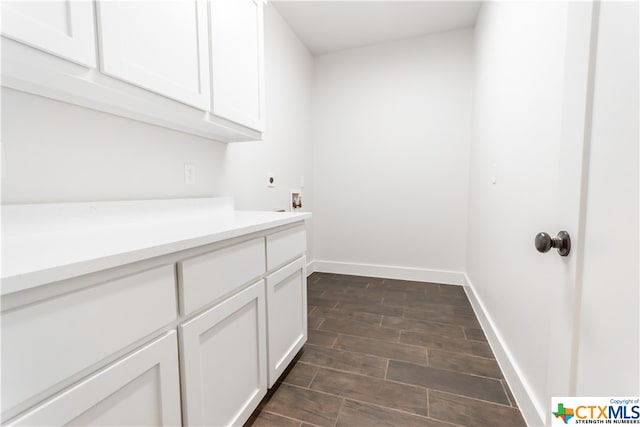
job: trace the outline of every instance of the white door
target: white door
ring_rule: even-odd
[[[637,26],[637,5],[617,6],[603,1],[601,17],[594,2],[484,2],[476,28],[476,78],[474,90],[474,134],[470,186],[469,247],[466,272],[489,316],[489,339],[498,343],[495,349],[525,418],[534,425],[550,424],[552,396],[570,396],[587,389],[586,382],[605,384],[606,380],[596,375],[587,380],[588,370],[598,366],[603,377],[612,367],[635,360],[634,368],[614,374],[618,390],[637,390],[637,284],[638,149],[637,114],[637,35],[623,28]],[[565,229],[573,240],[570,255],[561,258],[555,249],[543,254],[535,252],[534,238],[539,231],[554,235]],[[607,9],[617,7],[636,8],[625,12],[636,24],[617,25],[615,19],[603,20]],[[597,150],[598,111],[601,106],[609,128],[601,127],[601,151]],[[623,331],[606,334],[616,320],[632,323],[623,327],[627,341],[621,342]],[[605,394],[608,387],[591,387],[589,394]],[[621,39],[605,45],[607,31]],[[624,351],[616,351],[611,342],[617,340]],[[608,308],[596,311],[596,301]],[[491,328],[500,335],[491,337]],[[608,161],[620,157],[624,162]],[[599,340],[610,345],[597,346]],[[608,283],[615,276],[617,284]]]
[[[639,339],[640,335],[639,300],[639,203],[639,90],[640,71],[639,64],[639,2],[600,2],[595,63],[593,81],[593,112],[590,128],[591,136],[589,158],[587,199],[584,208],[585,224],[580,307],[576,352],[576,373],[573,387],[577,396],[640,396],[640,362]]]
[[[263,0],[209,0],[211,29],[212,97],[212,112],[216,115],[256,130],[264,129],[263,47]]]
[[[38,425],[55,426],[67,425],[74,426],[180,426],[180,389],[178,369],[177,339],[175,331],[171,331],[162,337],[56,396],[43,404],[8,422],[7,425],[26,426]]]
[[[260,281],[179,327],[181,356],[183,408],[183,420],[185,426],[216,426],[241,425],[246,421],[267,391],[265,307],[264,294],[264,282]]]
[[[98,2],[99,43],[100,48],[101,70],[104,73],[186,104],[208,111],[210,106],[210,95],[206,0],[160,1],[111,1],[107,0]]]
[[[96,67],[94,12],[93,3],[89,1],[57,0],[55,1],[2,1],[2,34],[18,41],[88,67]]]
[[[569,4],[568,15],[563,112],[563,126],[559,165],[558,199],[556,205],[559,228],[572,228],[572,255],[561,261],[562,273],[552,282],[551,299],[548,396],[599,396],[638,395],[640,391],[639,374],[638,255],[638,119],[639,115],[638,84],[638,2],[578,2]],[[547,423],[552,411],[547,411]]]
[[[272,274],[267,277],[267,307],[268,329],[268,353],[269,387],[273,386],[278,378],[284,371],[307,340],[307,303],[306,280],[306,258],[302,257]]]

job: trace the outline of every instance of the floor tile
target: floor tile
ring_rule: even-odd
[[[311,389],[349,398],[355,400],[362,401],[422,415],[428,416],[426,388],[396,383],[375,378],[324,369],[320,369],[310,387]]]
[[[382,322],[382,326],[392,328],[418,332],[422,332],[440,335],[448,337],[464,339],[465,337],[462,327],[458,326],[438,323],[415,319],[407,319],[403,317],[389,316],[383,316]]]
[[[295,427],[342,426],[408,426],[445,427],[524,426],[524,422],[462,286],[321,273],[315,273],[308,277],[308,340],[300,354],[263,400],[246,425]]]
[[[439,335],[405,331],[401,331],[400,343],[415,345],[457,353],[467,354],[481,357],[494,358],[492,351],[487,343],[446,337]]]
[[[307,307],[307,315],[311,315],[311,313],[318,307],[313,306],[308,304]]]
[[[334,278],[335,280],[347,282],[350,284],[356,284],[361,283],[367,284],[379,282],[382,282],[384,279],[373,277],[364,276],[348,275],[336,274]]]
[[[324,289],[320,288],[321,289],[313,288],[309,288],[308,286],[307,291],[307,296],[310,297],[320,297],[326,292]]]
[[[452,307],[445,307],[436,303],[434,304],[430,304],[420,307],[419,303],[415,303],[408,309],[404,310],[404,317],[410,319],[422,320],[431,322],[449,324],[466,327],[479,328],[480,326],[475,316],[471,311],[465,312],[461,310],[457,310],[458,312]]]
[[[517,409],[518,406],[516,401],[511,391],[509,386],[504,379],[501,382],[509,400],[511,406],[516,407]]]
[[[433,418],[469,427],[505,426],[514,427],[527,427],[523,419],[519,410],[511,407],[494,404],[447,393],[440,392],[433,390],[429,390],[429,404],[430,416]]]
[[[437,284],[426,282],[420,282],[404,280],[388,279],[384,279],[381,285],[376,286],[381,287],[388,289],[396,290],[413,291],[419,291],[424,293],[428,293],[439,294],[439,285]]]
[[[406,427],[447,427],[451,425],[424,417],[364,403],[346,400],[340,412],[336,426],[339,427],[369,426],[382,427],[395,427],[399,426]]]
[[[327,347],[332,347],[337,339],[338,335],[337,333],[329,332],[326,331],[309,329],[308,332],[308,338],[307,343],[309,344]]]
[[[301,427],[301,421],[294,420],[277,415],[262,411],[261,413],[256,414],[255,418],[250,419],[246,424],[245,422],[245,427]]]
[[[440,284],[439,286],[440,290],[440,294],[444,296],[455,296],[467,298],[465,291],[463,286],[459,285],[450,285]]]
[[[321,307],[334,307],[338,304],[338,300],[336,299],[327,298],[319,297],[307,296],[308,304],[309,305]]]
[[[487,342],[486,336],[482,330],[478,328],[464,328],[466,339],[471,340]]]
[[[344,350],[366,354],[370,354],[386,358],[404,361],[421,365],[426,365],[427,360],[426,355],[426,348],[395,343],[347,335],[339,335],[334,345],[334,348]]]
[[[339,308],[317,307],[319,308],[312,313],[312,317],[317,317],[337,319],[355,320],[362,322],[370,323],[378,327],[383,315],[373,313],[361,312]]]
[[[309,330],[313,330],[317,329],[324,320],[324,318],[322,317],[318,317],[313,315],[313,313],[317,311],[318,307],[314,307],[315,310],[310,314],[308,314],[308,328]]]
[[[326,273],[314,272],[307,278],[308,282],[317,282],[318,280],[325,279],[329,279],[335,277],[335,273]]]
[[[349,320],[325,319],[319,328],[319,330],[365,337],[391,342],[397,342],[401,331],[388,328],[383,328],[367,323]]]
[[[463,373],[477,375],[499,379],[503,378],[501,371],[495,359],[479,357],[443,351],[433,349],[428,351],[428,365],[435,368],[457,371]]]
[[[360,312],[371,313],[388,316],[403,316],[403,308],[399,306],[395,306],[379,304],[372,304],[364,302],[352,302],[340,301],[336,308],[353,311]]]
[[[321,280],[311,283],[308,282],[307,287],[307,291],[320,292],[324,292],[329,290],[340,291],[344,290],[346,286],[344,282],[330,281],[324,281]]]
[[[384,378],[387,365],[387,360],[379,357],[357,353],[323,347],[319,347],[311,345],[306,345],[304,351],[301,356],[300,361],[306,363],[348,372],[375,377]]]
[[[316,374],[319,369],[315,366],[304,363],[299,360],[290,368],[290,370],[283,375],[280,379],[280,381],[286,384],[295,385],[306,388],[308,388]]]
[[[499,380],[475,376],[452,371],[422,366],[391,360],[388,367],[387,378],[388,379],[400,382],[448,392],[483,400],[509,405],[509,401]]]
[[[320,426],[332,427],[337,419],[338,413],[342,403],[342,399],[337,397],[285,384],[282,384],[265,405],[264,410],[268,412],[292,418]]]
[[[354,289],[346,288],[339,290],[329,290],[325,291],[322,295],[323,298],[332,299],[348,302],[364,302],[378,304],[383,300],[381,296],[369,293],[366,288],[358,289]]]

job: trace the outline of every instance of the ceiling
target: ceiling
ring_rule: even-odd
[[[317,1],[270,1],[313,54],[321,54],[338,50],[439,32],[474,26],[480,7],[480,2],[474,1]]]

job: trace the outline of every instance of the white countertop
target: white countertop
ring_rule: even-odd
[[[170,253],[304,220],[311,217],[310,213],[243,211],[233,211],[233,201],[229,198],[212,198],[122,202],[80,203],[2,206],[2,280],[1,295],[7,294],[58,281]]]

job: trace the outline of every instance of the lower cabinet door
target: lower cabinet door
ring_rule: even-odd
[[[91,376],[33,409],[9,421],[8,425],[25,426],[60,426],[64,425],[83,426],[172,426],[180,425],[180,391],[176,331],[171,331],[158,339]]]
[[[267,391],[266,354],[266,338],[264,284],[262,280],[196,317],[178,328],[181,354],[183,405],[183,425],[188,426],[217,426],[242,425],[249,417]]]
[[[277,271],[267,277],[267,296],[268,342],[269,387],[273,386],[278,378],[284,371],[307,340],[307,297],[306,274],[306,258],[302,257]]]

